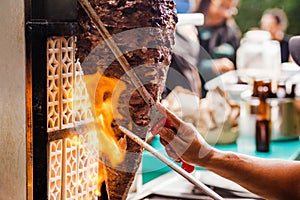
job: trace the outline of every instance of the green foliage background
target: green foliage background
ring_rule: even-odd
[[[287,15],[289,23],[286,33],[290,35],[300,35],[300,0],[240,0],[239,8],[239,12],[236,17],[236,21],[242,32],[245,33],[250,28],[259,26],[259,22],[263,12],[269,8],[280,8],[284,10]]]

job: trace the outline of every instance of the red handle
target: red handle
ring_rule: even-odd
[[[182,164],[181,168],[185,170],[186,172],[190,173],[194,171],[195,167],[184,162],[182,162]]]
[[[177,131],[170,121],[171,120],[166,119],[165,120],[161,120],[157,123],[160,123],[160,125],[155,127],[165,127],[170,129],[176,134]],[[186,163],[187,162],[181,161],[182,163],[181,168],[185,170],[186,172],[190,173],[194,171],[195,167]],[[152,130],[152,134],[155,135],[160,131],[158,130],[154,129],[156,130]]]

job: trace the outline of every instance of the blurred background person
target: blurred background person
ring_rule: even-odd
[[[179,85],[187,88],[201,97],[205,97],[207,92],[203,86],[208,81],[216,77],[221,74],[235,69],[236,50],[239,46],[239,42],[241,34],[239,29],[235,22],[234,17],[237,11],[238,0],[197,0],[188,2],[193,6],[188,13],[200,13],[204,14],[204,24],[200,26],[191,25],[189,24],[176,26],[175,45],[173,49],[173,57],[168,74],[164,96],[165,96],[177,86]],[[196,78],[194,67],[198,70],[201,80],[200,85]],[[185,83],[175,75],[182,75],[186,79]],[[176,4],[178,11],[180,4],[177,0]]]
[[[288,62],[290,54],[288,45],[290,37],[285,34],[286,29],[288,25],[288,19],[285,13],[282,9],[277,8],[273,8],[271,9],[267,9],[263,14],[261,18],[260,25],[261,23],[260,28],[263,30],[270,32],[272,39],[280,42],[281,54],[281,62]]]
[[[200,98],[202,95],[202,86],[200,78],[198,71],[197,65],[200,52],[200,46],[197,29],[193,23],[184,23],[176,26],[175,35],[175,44],[173,48],[172,60],[169,68],[165,87],[164,92],[162,96],[164,98],[174,89],[179,86],[190,91]],[[189,13],[189,11],[194,4],[194,0],[175,0],[176,5],[177,13]]]
[[[195,13],[204,13],[204,25],[197,27],[198,33],[198,37],[201,47],[200,55],[198,64],[197,64],[199,72],[201,76],[203,86],[207,81],[208,81],[223,73],[236,69],[235,64],[236,55],[236,51],[239,46],[240,39],[241,33],[238,27],[235,22],[234,17],[238,12],[237,8],[239,1],[237,0],[196,0],[194,6],[190,12]],[[206,96],[206,92],[204,89],[203,92],[202,97]]]

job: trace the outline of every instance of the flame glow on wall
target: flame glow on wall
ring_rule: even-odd
[[[113,92],[117,97],[120,92],[126,89],[124,85],[120,84],[119,80],[103,76],[99,79],[99,74],[89,75],[84,76],[80,64],[75,61],[75,49],[76,39],[73,35],[72,37],[49,37],[47,43],[47,117],[47,132],[55,135],[59,131],[64,130],[68,132],[68,137],[49,142],[49,153],[48,197],[50,200],[63,199],[95,199],[101,195],[100,188],[105,178],[104,166],[101,162],[102,154],[109,158],[110,165],[116,165],[123,161],[126,147],[122,141],[115,138],[111,125],[114,119],[113,113],[112,98]],[[118,86],[118,91],[114,88]],[[89,94],[93,94],[92,99]]]

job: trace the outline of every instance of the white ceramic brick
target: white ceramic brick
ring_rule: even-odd
[[[76,124],[80,124],[87,123],[93,121],[93,117],[91,108],[91,104],[85,82],[83,80],[83,76],[84,74],[82,70],[81,66],[79,62],[75,62],[75,87],[74,104],[75,118],[75,122]]]
[[[62,140],[51,141],[49,147],[50,151],[49,156],[49,168],[48,181],[49,179],[48,188],[48,194],[49,200],[57,200],[61,199],[62,176],[62,158],[63,154],[62,147]]]
[[[48,128],[48,132],[52,131],[59,130],[60,126],[60,104],[59,106],[60,98],[60,92],[59,88],[60,84],[60,40],[55,38],[49,38],[47,42],[47,94],[48,100],[47,105],[47,114],[48,118],[47,120]]]

